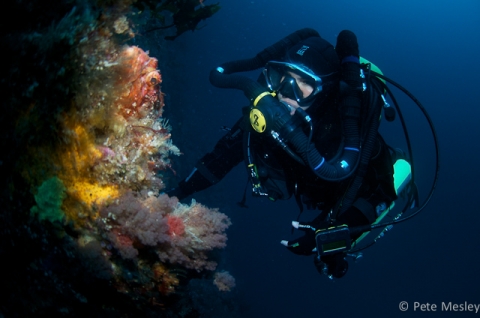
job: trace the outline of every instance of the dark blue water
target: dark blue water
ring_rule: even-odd
[[[196,196],[197,200],[211,207],[218,207],[233,219],[224,261],[220,266],[235,276],[237,281],[236,295],[248,309],[248,317],[400,317],[426,314],[413,309],[414,302],[437,304],[436,315],[457,316],[461,313],[441,312],[442,302],[479,304],[480,264],[478,225],[480,221],[480,211],[477,204],[480,154],[477,145],[480,133],[477,121],[480,117],[479,96],[480,8],[480,1],[387,1],[269,1],[265,0],[245,1],[222,0],[219,12],[201,25],[206,27],[194,32],[187,32],[168,46],[168,59],[163,61],[164,90],[167,94],[166,116],[170,118],[173,126],[173,141],[184,153],[174,165],[179,180],[187,175],[195,163],[204,153],[209,151],[223,134],[219,127],[232,125],[241,115],[240,108],[249,103],[240,91],[216,89],[207,81],[210,70],[220,63],[242,58],[248,58],[292,32],[305,27],[315,28],[326,39],[334,43],[340,30],[349,29],[357,33],[361,55],[378,65],[385,74],[404,86],[421,101],[434,121],[440,141],[441,173],[435,195],[426,209],[412,220],[398,225],[373,247],[365,251],[363,261],[351,265],[347,277],[333,282],[316,272],[311,258],[292,255],[279,244],[280,240],[291,238],[289,222],[297,217],[298,209],[294,201],[272,203],[248,197],[249,209],[240,209],[235,203],[241,199],[247,177],[243,167],[237,167],[219,184]],[[421,198],[425,199],[432,181],[434,160],[432,141],[427,124],[414,104],[397,92],[412,140]],[[382,123],[382,130],[388,142],[402,145],[398,121],[392,124]],[[407,301],[410,307],[406,314],[399,310],[400,301]],[[309,219],[315,215],[305,212],[302,218]]]

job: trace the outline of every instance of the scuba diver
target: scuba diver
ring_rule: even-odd
[[[345,30],[339,34],[335,48],[312,29],[303,29],[293,33],[257,54],[254,58],[224,63],[209,73],[212,85],[222,88],[233,88],[242,90],[252,104],[243,109],[243,115],[213,149],[199,160],[190,175],[166,193],[180,200],[217,183],[234,167],[244,160],[248,172],[254,196],[264,196],[273,201],[295,197],[301,213],[305,208],[318,211],[317,216],[309,222],[292,221],[293,228],[303,231],[303,236],[293,240],[284,240],[280,243],[297,255],[315,255],[314,264],[319,272],[335,278],[343,277],[349,268],[346,257],[352,241],[360,237],[397,198],[393,177],[395,160],[405,156],[387,145],[378,131],[382,110],[388,105],[383,97],[384,85],[378,77],[366,78],[367,69],[361,64],[357,39],[353,32]],[[236,73],[263,68],[263,72],[257,81]],[[240,205],[245,206],[245,196]]]

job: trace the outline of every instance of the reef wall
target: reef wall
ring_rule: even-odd
[[[97,316],[115,315],[198,316],[199,309],[185,307],[187,294],[179,292],[193,279],[203,278],[222,292],[229,291],[234,285],[234,280],[225,270],[215,273],[218,255],[211,252],[226,247],[226,230],[231,224],[227,216],[215,209],[208,208],[194,201],[188,206],[160,192],[165,187],[161,173],[171,168],[171,157],[181,155],[180,151],[172,142],[168,120],[162,117],[164,100],[161,88],[162,79],[157,60],[130,42],[136,35],[129,18],[132,13],[132,2],[121,1],[117,3],[63,3],[49,13],[64,17],[50,22],[41,16],[35,25],[14,26],[2,32],[2,40],[11,56],[11,65],[5,66],[2,79],[4,92],[1,147],[10,150],[2,155],[0,166],[3,176],[1,203],[0,257],[9,260],[2,275],[4,290],[11,295],[2,299],[0,313],[6,316],[23,316],[47,314],[77,316],[93,313]],[[33,10],[17,3],[14,13],[21,15]]]

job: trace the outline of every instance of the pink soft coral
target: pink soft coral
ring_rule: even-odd
[[[140,248],[147,246],[153,247],[161,261],[179,264],[185,267],[199,271],[206,269],[215,270],[216,263],[208,259],[207,252],[213,249],[225,247],[227,238],[225,232],[231,222],[227,216],[215,209],[210,209],[193,201],[191,205],[180,204],[176,198],[171,198],[164,194],[157,197],[147,197],[142,194],[128,191],[113,204],[101,210],[99,221],[107,235],[106,236],[118,251],[123,258],[133,258],[137,255],[135,247]]]
[[[115,230],[115,232],[128,237],[135,243],[141,243],[142,245],[155,246],[159,243],[169,240],[167,221],[164,216],[169,210],[165,204],[167,202],[159,202],[155,197],[149,198],[143,198],[140,194],[136,194],[132,191],[128,191],[114,203],[100,211],[101,220],[105,225],[105,229],[110,231]],[[123,246],[113,242],[116,248],[121,250]],[[171,199],[176,203],[178,201]]]
[[[235,287],[235,278],[227,271],[223,271],[219,272],[214,273],[214,280],[213,282],[217,287],[220,291],[231,291],[231,289]]]
[[[187,205],[179,204],[171,215],[181,219],[185,228],[185,234],[172,236],[170,240],[164,244],[162,249],[158,249],[157,252],[161,260],[180,264],[188,268],[195,269],[198,271],[205,269],[212,270],[216,269],[216,262],[208,260],[207,252],[213,249],[225,247],[227,238],[225,231],[231,224],[230,220],[225,214],[221,213],[216,209],[210,209],[192,200],[192,205]]]

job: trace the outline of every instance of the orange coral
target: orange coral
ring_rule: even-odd
[[[156,281],[159,292],[165,295],[172,294],[175,290],[175,286],[179,286],[179,281],[175,274],[169,271],[165,265],[161,263],[155,263],[152,267],[153,272],[154,276],[154,280]]]
[[[57,174],[67,188],[67,196],[62,207],[70,221],[79,224],[97,217],[98,207],[116,198],[126,189],[159,191],[163,186],[155,172],[169,166],[168,154],[179,154],[178,148],[171,144],[169,130],[165,121],[160,120],[163,104],[163,96],[160,91],[161,75],[157,69],[158,61],[136,46],[119,48],[111,38],[113,33],[109,26],[111,17],[104,15],[103,19],[104,23],[93,31],[87,32],[77,47],[80,70],[78,80],[78,90],[74,100],[74,107],[67,113],[62,114],[61,121],[63,125],[61,135],[62,144],[54,149],[43,149],[43,160],[50,161],[51,168],[44,164],[38,168]],[[121,17],[113,20],[118,30],[128,27],[127,21]],[[38,158],[39,149],[31,149]],[[29,177],[34,174],[29,171],[24,174]]]
[[[79,69],[75,94],[71,108],[58,116],[61,126],[58,132],[59,144],[50,144],[30,150],[33,164],[24,173],[28,180],[39,181],[52,174],[57,176],[65,186],[67,195],[62,205],[70,225],[74,225],[81,237],[78,241],[84,246],[90,243],[98,247],[98,258],[107,263],[113,277],[112,285],[122,292],[148,296],[155,300],[158,296],[172,294],[180,281],[174,273],[180,267],[198,270],[215,270],[216,262],[209,259],[209,252],[214,249],[223,248],[227,239],[225,231],[231,223],[227,216],[214,209],[209,209],[193,201],[191,205],[180,204],[176,198],[170,198],[165,194],[155,197],[163,185],[157,170],[170,167],[169,154],[179,155],[180,151],[171,143],[169,123],[161,118],[164,96],[160,89],[162,78],[158,69],[158,61],[136,46],[120,48],[112,38],[116,34],[129,33],[129,21],[123,16],[111,16],[105,12],[98,25],[92,25],[80,35],[75,51]],[[131,265],[128,269],[144,279],[132,281],[123,271],[126,263]]]
[[[143,117],[156,108],[160,111],[163,106],[163,97],[160,102],[160,92],[159,85],[162,81],[161,76],[157,69],[158,63],[157,59],[149,57],[147,53],[135,46],[125,48],[121,53],[119,59],[123,66],[124,74],[119,77],[119,84],[125,84],[128,86],[122,97],[119,101],[122,107],[122,114],[127,119],[131,117]]]
[[[92,147],[96,152],[96,156],[90,166],[91,173],[100,184],[112,184],[122,188],[129,188],[137,191],[147,189],[157,193],[163,186],[156,172],[169,166],[168,154],[180,154],[179,150],[171,143],[168,123],[161,119],[163,103],[163,95],[160,90],[161,76],[157,69],[158,61],[136,46],[124,46],[118,52],[118,47],[113,46],[103,33],[97,32],[89,35],[89,41],[82,42],[78,49],[81,56],[88,60],[82,64],[86,68],[84,77],[79,82],[79,93],[76,97],[77,113],[72,117],[84,127],[90,127]]]

